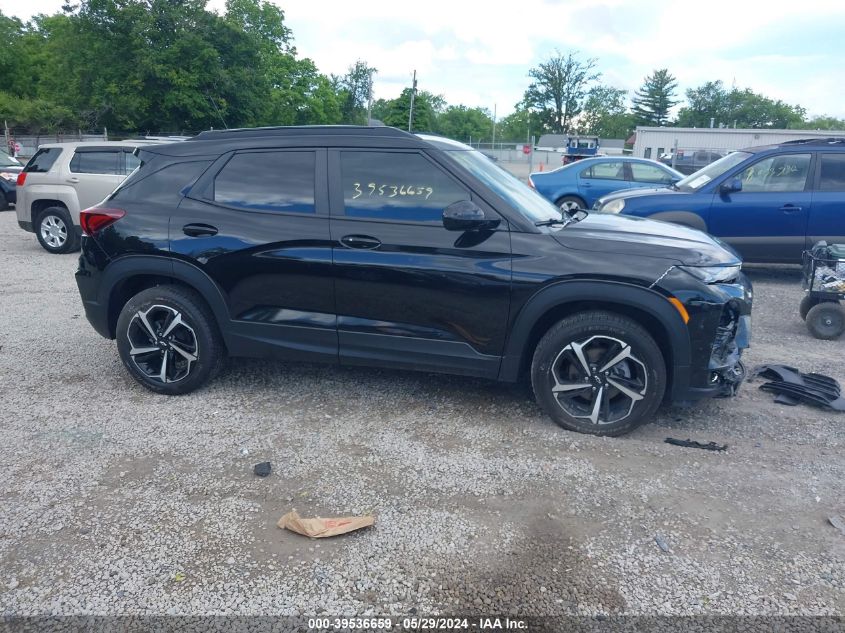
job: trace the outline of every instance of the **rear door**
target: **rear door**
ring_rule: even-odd
[[[626,179],[625,164],[621,160],[595,163],[581,170],[578,175],[578,188],[588,207],[591,207],[595,200],[611,192],[630,188],[630,184]]]
[[[807,229],[807,237],[805,245],[808,249],[817,241],[824,240],[830,243],[845,243],[845,152],[820,152],[817,156],[816,183],[813,194],[812,204]]]
[[[739,177],[742,183],[742,191],[725,194],[718,191],[714,194],[708,223],[708,231],[733,245],[743,257],[751,261],[780,262],[800,261],[804,245],[812,196],[810,179],[813,153],[801,153],[772,155],[761,158],[737,174],[729,175],[727,180]]]
[[[114,147],[81,146],[76,148],[68,166],[68,173],[64,174],[66,182],[73,186],[77,193],[77,197],[81,210],[91,207],[104,199],[121,183],[125,176],[124,158],[122,148]]]
[[[224,297],[231,320],[226,329],[237,340],[241,354],[337,362],[337,341],[328,211],[325,149],[280,149],[232,151],[217,160],[194,186],[169,219],[170,248],[175,256],[199,268],[214,281]]]
[[[474,200],[490,218],[498,215],[424,151],[414,150],[340,150],[330,151],[329,169],[332,176],[332,233],[340,361],[349,364],[373,364],[492,377],[497,375],[504,344],[510,299],[511,253],[509,230],[504,218],[496,230],[462,232],[445,230],[442,220],[443,209],[455,201]]]

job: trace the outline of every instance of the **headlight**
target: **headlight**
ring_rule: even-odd
[[[719,283],[723,283],[734,280],[739,274],[741,269],[741,263],[736,265],[718,266],[706,266],[702,267],[694,266],[679,266],[679,268],[692,275],[707,284]]]
[[[621,212],[625,205],[624,199],[617,199],[605,204],[601,207],[601,211],[603,212],[616,214]]]

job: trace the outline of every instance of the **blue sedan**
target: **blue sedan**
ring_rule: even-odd
[[[653,160],[630,157],[614,156],[604,156],[584,159],[548,172],[535,172],[530,175],[529,182],[538,192],[566,212],[579,208],[590,209],[597,199],[614,191],[643,187],[670,186],[684,177],[681,173]]]

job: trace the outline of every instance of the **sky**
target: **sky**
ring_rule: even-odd
[[[395,98],[410,82],[416,68],[419,89],[443,95],[449,103],[496,110],[499,118],[512,112],[530,82],[528,70],[556,52],[577,51],[580,58],[596,58],[601,82],[633,93],[652,70],[666,67],[678,80],[679,92],[719,78],[728,86],[735,85],[806,108],[810,115],[830,115],[845,119],[845,0],[709,0],[698,2],[668,2],[664,0],[520,0],[494,3],[471,0],[368,0],[360,3],[346,0],[271,0],[283,9],[299,55],[313,59],[323,73],[342,74],[358,58],[377,68],[374,87],[375,98]],[[59,12],[63,0],[0,0],[2,13],[28,19],[34,14]],[[221,12],[226,0],[209,0],[208,7]]]

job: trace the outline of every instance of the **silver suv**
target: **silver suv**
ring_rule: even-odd
[[[41,246],[50,253],[66,253],[77,249],[79,245],[79,212],[100,202],[114,190],[139,164],[139,159],[133,155],[134,148],[156,142],[154,141],[132,140],[134,141],[53,143],[41,145],[18,176],[16,211],[19,226],[28,232],[34,232]]]

